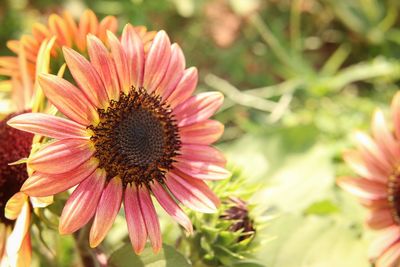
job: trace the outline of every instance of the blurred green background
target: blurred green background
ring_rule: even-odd
[[[363,222],[365,212],[350,195],[342,192],[335,184],[336,176],[352,173],[342,162],[341,153],[352,145],[351,134],[356,129],[368,130],[373,109],[380,107],[387,113],[391,99],[397,90],[400,77],[400,33],[399,2],[395,0],[173,0],[105,0],[87,1],[13,0],[0,0],[0,51],[2,55],[11,53],[4,47],[7,39],[18,38],[22,32],[29,32],[33,21],[46,21],[47,15],[66,8],[78,16],[88,6],[99,16],[114,15],[119,18],[120,26],[128,22],[138,25],[145,25],[151,30],[165,29],[173,42],[179,43],[183,49],[189,66],[197,66],[200,72],[199,91],[218,90],[226,95],[226,103],[216,117],[226,125],[225,134],[218,145],[228,156],[230,166],[237,166],[242,169],[250,186],[258,186],[250,202],[259,205],[262,214],[277,216],[256,234],[261,244],[255,256],[263,265],[274,267],[314,267],[319,266],[362,267],[371,266],[367,259],[368,244],[375,234],[367,229]],[[174,240],[165,234],[166,243],[174,244]]]

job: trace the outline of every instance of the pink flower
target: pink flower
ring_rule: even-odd
[[[358,197],[360,203],[369,209],[369,215],[366,222],[371,229],[379,230],[380,236],[371,244],[369,254],[370,259],[378,267],[398,266],[400,263],[400,171],[399,167],[400,149],[400,93],[397,93],[392,102],[392,112],[394,128],[394,133],[391,132],[386,124],[383,114],[380,110],[375,112],[372,123],[372,138],[368,135],[360,132],[356,134],[358,149],[346,152],[344,155],[344,159],[353,170],[360,176],[359,178],[347,177],[343,177],[339,178],[338,183],[342,188]]]
[[[18,129],[56,139],[39,150],[28,159],[28,165],[34,172],[23,185],[21,190],[31,196],[49,196],[77,186],[64,207],[60,220],[59,233],[66,234],[74,232],[94,218],[90,233],[90,245],[95,248],[104,238],[111,227],[123,201],[131,242],[136,253],[141,253],[148,237],[154,250],[158,252],[162,245],[159,221],[153,204],[152,195],[172,218],[182,225],[188,232],[192,232],[192,224],[178,203],[200,212],[214,212],[220,202],[204,181],[222,179],[231,175],[225,168],[225,159],[221,152],[210,146],[223,134],[223,124],[209,119],[223,103],[223,96],[216,92],[203,93],[192,96],[197,84],[197,68],[185,68],[185,60],[182,52],[177,44],[172,44],[164,31],[158,32],[146,50],[144,40],[131,25],[126,25],[120,40],[108,31],[108,41],[111,51],[95,36],[89,34],[87,42],[90,61],[70,48],[63,49],[67,65],[78,87],[55,75],[40,75],[39,82],[46,96],[66,118],[37,113],[22,114],[8,121],[9,125]]]

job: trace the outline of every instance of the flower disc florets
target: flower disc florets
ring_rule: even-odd
[[[122,180],[124,186],[133,182],[137,185],[147,185],[152,181],[156,180],[161,183],[165,177],[165,173],[172,168],[173,158],[178,154],[180,147],[180,142],[178,132],[178,127],[169,107],[155,94],[150,94],[143,88],[136,89],[132,88],[128,95],[121,93],[118,101],[110,100],[110,106],[105,110],[98,110],[100,119],[99,125],[89,127],[94,133],[91,139],[94,143],[96,148],[95,157],[99,159],[100,163],[100,167],[106,169],[108,181],[118,175]]]

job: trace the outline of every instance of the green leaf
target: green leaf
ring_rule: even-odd
[[[141,255],[136,255],[132,249],[131,244],[127,244],[115,251],[110,257],[109,262],[109,266],[116,267],[129,267],[133,266],[138,267],[178,267],[188,267],[192,265],[188,261],[185,257],[172,247],[168,245],[164,244],[162,250],[158,254],[154,254],[153,250],[148,243]]]
[[[305,214],[325,215],[338,212],[339,210],[338,206],[333,203],[332,201],[328,200],[321,200],[323,201],[316,202],[311,205],[305,210]]]

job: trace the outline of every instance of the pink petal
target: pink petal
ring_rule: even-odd
[[[180,160],[174,163],[173,166],[178,169],[182,172],[193,178],[204,180],[219,180],[229,178],[232,174],[224,168],[214,164],[206,162],[198,161],[192,161],[188,160],[188,161],[180,159]]]
[[[368,216],[366,221],[369,227],[373,229],[377,230],[388,227],[395,224],[393,217],[391,208],[387,208],[385,209],[381,209],[371,210]]]
[[[102,195],[99,202],[90,233],[90,246],[93,248],[98,246],[102,241],[105,237],[112,225],[121,207],[123,188],[121,178],[117,177],[110,180],[108,184],[103,191]]]
[[[32,133],[57,139],[66,139],[70,138],[79,139],[79,138],[88,139],[89,135],[85,127],[73,121],[51,115],[39,113],[25,113],[12,118],[7,122],[8,125],[14,128]]]
[[[144,56],[143,43],[141,39],[134,29],[132,25],[128,24],[124,27],[121,39],[121,44],[125,52],[127,60],[130,77],[130,85],[138,88],[142,85],[144,72],[144,62],[145,60]]]
[[[118,100],[120,92],[118,77],[116,71],[115,65],[108,51],[104,45],[96,36],[92,35],[88,35],[87,41],[88,43],[88,50],[91,62],[104,83],[107,93],[109,99]]]
[[[372,129],[374,138],[382,150],[385,151],[386,158],[393,164],[395,164],[397,160],[400,156],[400,145],[394,138],[387,125],[382,111],[376,110],[374,114],[372,125]]]
[[[203,121],[209,118],[219,109],[223,102],[223,95],[218,92],[210,92],[206,93],[201,93],[195,96],[191,97],[183,103],[176,107],[173,111],[178,121],[178,126],[181,127]]]
[[[171,107],[174,108],[188,99],[192,95],[195,90],[197,86],[198,78],[198,72],[196,68],[195,67],[191,67],[191,68],[185,70],[182,77],[181,78],[175,89],[168,98],[167,100]]]
[[[159,31],[155,37],[152,43],[149,51],[146,57],[144,75],[143,87],[147,89],[149,92],[153,92],[157,87],[163,78],[166,72],[171,55],[171,46],[170,41],[165,31]]]
[[[43,90],[45,94],[49,99],[57,108],[61,112],[69,118],[75,121],[80,124],[85,125],[90,125],[99,121],[98,114],[96,110],[88,101],[85,95],[81,91],[71,84],[65,80],[61,78],[54,75],[45,74],[41,74],[38,79],[39,83]]]
[[[400,139],[400,92],[397,92],[393,98],[391,106],[391,110],[393,119],[394,128],[395,136],[398,138],[396,139]]]
[[[153,193],[157,200],[164,209],[171,217],[185,228],[188,233],[192,234],[193,232],[193,227],[191,222],[187,215],[185,213],[179,206],[172,198],[168,192],[166,190],[168,189],[163,188],[158,182],[154,182],[151,186],[151,189]]]
[[[224,129],[224,125],[218,121],[212,120],[206,120],[201,122],[180,128],[179,131],[180,135],[180,139],[183,144],[195,144],[208,145],[213,143],[219,139],[223,133]]]
[[[167,70],[162,80],[155,91],[157,95],[161,95],[164,101],[168,98],[176,87],[182,76],[185,68],[185,58],[181,49],[175,42],[171,47],[171,55]]]
[[[369,258],[373,260],[379,257],[391,246],[396,242],[400,240],[400,227],[396,225],[389,227],[379,232],[379,236],[372,242],[369,248],[369,253],[368,251]]]
[[[186,179],[182,178],[181,172],[179,176],[172,171],[167,174],[167,177],[165,181],[168,188],[175,197],[184,205],[196,211],[207,213],[212,213],[216,212],[218,203],[218,198],[212,192],[204,182],[200,180],[190,179]]]
[[[130,75],[127,56],[121,44],[116,36],[112,33],[108,31],[107,33],[108,37],[108,42],[109,42],[112,54],[112,58],[113,58],[115,63],[117,74],[118,74],[121,91],[128,93],[130,90],[132,85],[130,79]]]
[[[162,246],[162,241],[160,227],[158,218],[148,190],[145,186],[138,189],[138,196],[140,204],[148,235],[151,242],[154,253],[158,253]]]
[[[222,167],[224,167],[226,163],[226,160],[224,154],[216,148],[205,145],[182,144],[180,150],[180,155],[175,157],[178,162],[181,159],[186,160],[197,161],[208,162],[213,163]]]
[[[366,134],[361,132],[357,132],[355,135],[356,142],[361,153],[366,157],[370,158],[376,165],[378,167],[383,170],[392,170],[392,167],[386,156],[373,140]]]
[[[366,179],[358,178],[346,177],[342,177],[337,180],[337,184],[343,189],[352,194],[358,197],[365,199],[377,200],[387,198],[387,190],[386,186],[381,183],[374,182]]]
[[[54,195],[65,191],[80,183],[81,182],[92,174],[98,166],[98,160],[92,159],[85,162],[81,165],[71,170],[64,173],[56,174],[49,174],[38,172],[34,172],[25,182],[22,186],[21,191],[31,196],[42,197]]]
[[[63,46],[64,57],[70,71],[74,79],[82,91],[84,92],[88,99],[95,106],[99,108],[104,108],[108,103],[108,97],[106,89],[99,75],[96,70],[89,61],[77,52],[72,49]]]
[[[347,151],[343,154],[343,158],[348,165],[359,175],[373,181],[379,182],[386,183],[388,177],[382,173],[382,171],[377,168],[372,164],[368,164],[368,163],[364,161],[364,157],[357,151]]]
[[[104,170],[98,169],[91,174],[88,178],[81,183],[79,185],[71,195],[65,205],[60,218],[59,230],[60,234],[69,234],[74,232],[80,228],[87,223],[92,218],[94,214],[103,190],[106,178],[106,174]]]
[[[382,256],[379,257],[375,264],[375,267],[394,267],[398,266],[400,255],[400,242],[396,242],[384,252]]]
[[[139,199],[137,186],[133,184],[132,185],[128,185],[125,191],[124,200],[124,206],[127,223],[129,235],[135,253],[140,254],[143,250],[145,246],[147,237],[147,232],[146,227],[141,209]]]
[[[44,173],[53,174],[58,174],[67,172],[77,167],[87,160],[93,155],[94,151],[93,146],[90,141],[85,140],[81,139],[64,139],[62,140],[56,141],[45,146],[28,159],[28,166],[33,169],[40,172]]]

